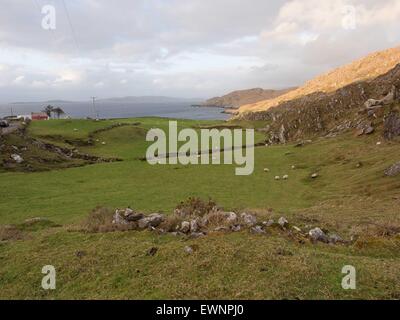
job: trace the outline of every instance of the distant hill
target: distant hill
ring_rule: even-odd
[[[164,103],[185,102],[194,102],[202,100],[200,99],[196,99],[178,98],[174,97],[158,96],[127,96],[125,97],[115,97],[103,99],[100,99],[96,100],[97,102],[120,103],[125,103],[123,102],[130,103]]]
[[[241,107],[237,116],[242,119],[266,121],[264,130],[270,143],[282,143],[316,137],[327,136],[331,137],[346,131],[353,131],[355,135],[373,134],[380,131],[386,139],[391,139],[400,135],[400,47],[371,54],[364,58],[311,80],[302,87],[277,98],[248,105]]]
[[[17,105],[18,104],[30,104],[34,103],[49,104],[69,103],[74,103],[74,101],[62,100],[49,100],[45,101],[39,101],[31,102],[33,101],[27,102],[12,102],[11,104]]]
[[[243,105],[253,103],[264,100],[271,99],[278,97],[294,89],[294,88],[285,89],[279,90],[271,90],[259,88],[255,88],[251,89],[234,91],[230,93],[220,97],[215,97],[205,101],[201,106],[214,107],[228,108],[232,108],[236,109]]]
[[[239,109],[239,113],[250,112],[264,111],[289,101],[303,97],[318,92],[327,93],[331,93],[352,83],[375,78],[386,73],[400,63],[400,47],[390,49],[373,53],[363,58],[319,76],[307,82],[302,86],[292,91],[273,99],[265,99],[261,101],[244,105]]]
[[[201,101],[203,99],[197,98],[181,98],[161,96],[128,96],[124,97],[115,97],[100,99],[96,99],[96,102],[119,103],[176,103],[181,102],[179,103],[185,102],[192,103]],[[89,98],[85,101],[79,101],[57,100],[36,101],[22,102],[12,102],[11,104],[17,105],[18,104],[58,104],[75,103],[90,102],[91,100]]]

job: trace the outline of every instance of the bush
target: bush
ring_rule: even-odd
[[[15,226],[11,225],[3,225],[5,226],[0,226],[0,241],[19,240],[20,240],[24,238],[24,233]]]
[[[97,207],[91,211],[86,219],[83,224],[83,229],[87,232],[105,232],[105,230],[112,231],[113,227],[114,227],[112,222],[113,220],[114,211],[111,208]]]
[[[204,201],[201,199],[197,197],[189,197],[187,200],[183,201],[176,207],[175,212],[182,217],[189,216],[197,216],[201,217],[207,214],[213,210],[216,206],[216,204],[213,200],[209,199],[208,201]]]

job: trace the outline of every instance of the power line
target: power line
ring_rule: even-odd
[[[70,17],[69,12],[66,5],[64,0],[61,0],[64,8],[67,19],[69,24],[74,41],[75,44],[78,52],[79,52],[79,48],[75,31],[72,24]]]

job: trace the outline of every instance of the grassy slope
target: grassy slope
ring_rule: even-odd
[[[122,127],[101,133],[96,138],[107,143],[79,149],[92,153],[125,158],[123,162],[27,174],[17,173],[2,173],[0,179],[6,187],[0,194],[0,224],[20,222],[27,218],[38,216],[47,217],[64,226],[30,233],[28,239],[0,244],[0,297],[42,298],[361,298],[383,297],[395,298],[399,288],[399,242],[398,238],[365,240],[348,247],[304,244],[300,245],[281,236],[254,236],[245,232],[223,236],[217,235],[187,242],[170,236],[158,236],[145,232],[110,233],[90,235],[67,231],[68,225],[80,222],[94,206],[123,207],[129,205],[146,212],[161,211],[168,213],[180,201],[191,195],[211,197],[227,209],[244,209],[263,210],[273,208],[272,216],[276,218],[283,214],[297,224],[314,223],[337,231],[346,236],[358,225],[370,221],[399,225],[399,178],[385,178],[382,173],[387,166],[400,159],[398,143],[376,145],[377,136],[356,139],[349,136],[319,141],[305,147],[281,146],[256,149],[256,161],[254,174],[248,177],[235,176],[232,165],[209,166],[205,165],[184,167],[180,165],[152,166],[135,158],[144,154],[146,147],[141,130],[133,127]],[[57,134],[63,137],[85,139],[90,131],[109,125],[113,122],[73,121],[68,122],[56,121],[34,123],[29,132],[35,136]],[[359,273],[359,289],[350,292],[340,288],[341,268],[344,264],[355,264]],[[54,264],[58,271],[58,289],[52,293],[40,290],[41,268],[44,264]],[[124,120],[120,122],[141,122],[140,128],[166,127],[166,119],[145,118]],[[198,245],[200,250],[189,256],[185,255],[183,247],[189,243]],[[159,252],[153,257],[146,256],[144,251],[153,246],[159,247]],[[180,121],[180,126],[197,126],[206,122]],[[289,174],[288,181],[274,181],[273,176]],[[315,170],[321,174],[319,179],[312,181],[309,177]],[[74,255],[79,249],[87,253],[82,259]],[[364,162],[361,168],[355,167],[358,161]],[[264,167],[270,168],[270,173],[263,172]],[[291,165],[296,165],[298,169],[292,170]]]

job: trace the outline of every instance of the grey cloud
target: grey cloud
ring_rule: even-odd
[[[320,73],[373,51],[395,46],[399,43],[400,8],[395,1],[353,0],[360,13],[360,23],[355,30],[345,30],[340,26],[342,5],[349,2],[344,0],[329,0],[328,4],[315,0],[251,0],[247,1],[239,0],[121,0],[117,1],[95,0],[65,1],[70,15],[73,31],[70,27],[62,0],[2,0],[0,15],[0,100],[31,100],[35,98],[81,99],[94,94],[104,96],[157,94],[202,97],[219,95],[231,90],[254,87],[277,88],[298,85]],[[53,31],[42,30],[40,7],[46,4],[54,4],[57,14],[57,29]],[[222,61],[220,66],[213,61]]]

